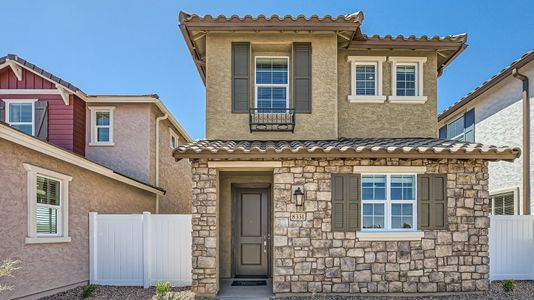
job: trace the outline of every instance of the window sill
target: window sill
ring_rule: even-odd
[[[347,98],[350,103],[384,103],[386,100],[386,96],[361,96],[349,95]]]
[[[71,242],[71,237],[26,237],[25,239],[25,243],[28,244],[36,244],[55,243],[66,243]]]
[[[389,96],[388,98],[390,103],[407,104],[423,104],[427,102],[428,98],[427,96]]]
[[[114,146],[114,143],[96,143],[92,142],[87,145],[89,146]]]
[[[361,241],[408,241],[421,240],[424,236],[424,232],[420,231],[400,232],[378,232],[360,231],[356,233],[356,237]]]

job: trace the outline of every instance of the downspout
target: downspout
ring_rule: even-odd
[[[512,70],[512,75],[523,82],[522,90],[523,112],[523,139],[522,143],[523,163],[522,169],[523,177],[523,215],[530,215],[530,192],[531,188],[530,183],[530,114],[529,91],[529,81],[528,77],[520,73],[517,68]]]
[[[156,129],[155,150],[155,184],[158,188],[159,186],[159,147],[160,141],[159,143],[160,132],[159,127],[160,121],[165,120],[168,118],[168,114],[163,115],[165,116],[157,117],[156,120]],[[156,194],[156,214],[160,213],[159,212],[159,194]]]

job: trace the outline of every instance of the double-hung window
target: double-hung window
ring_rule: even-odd
[[[5,102],[7,107],[6,114],[6,120],[9,125],[30,135],[34,135],[35,127],[34,123],[35,117],[35,112],[34,104],[36,100],[6,100]]]
[[[91,113],[91,145],[113,145],[114,142],[113,137],[113,119],[114,107],[90,107]]]
[[[388,59],[392,64],[392,96],[389,97],[390,102],[397,103],[424,103],[427,101],[427,97],[423,95],[423,65],[427,61],[426,57],[389,57]]]
[[[26,240],[27,243],[38,243],[67,242],[71,240],[68,234],[68,186],[72,178],[66,175],[28,164],[23,164],[27,171],[28,209],[28,236]]]
[[[382,85],[382,64],[386,58],[378,56],[349,56],[348,60],[351,66],[351,93],[348,97],[349,102],[372,103],[377,102],[379,103],[384,102],[387,98],[383,96]]]
[[[362,230],[389,230],[393,231],[412,230],[416,230],[416,175],[410,174],[364,174],[361,179],[362,223]]]
[[[255,85],[256,107],[257,111],[261,113],[285,113],[287,108],[289,108],[289,57],[269,57],[257,56],[255,59]]]

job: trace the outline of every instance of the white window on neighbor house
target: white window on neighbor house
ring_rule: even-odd
[[[72,179],[72,177],[53,171],[25,163],[24,166],[27,172],[28,230],[28,235],[26,239],[26,243],[42,243],[69,242],[70,238],[68,234],[68,209],[69,183]]]
[[[386,96],[383,96],[382,77],[382,65],[386,58],[382,56],[349,56],[348,60],[351,66],[351,92],[347,99],[351,102],[370,103],[382,103],[386,100]]]
[[[490,196],[490,214],[495,215],[516,215],[518,210],[516,208],[517,204],[516,197],[516,193],[513,191],[509,191],[507,192],[499,193]]]
[[[255,107],[259,112],[268,113],[285,113],[287,108],[289,108],[289,58],[281,56],[265,57],[267,56],[256,56],[255,61]]]
[[[178,141],[178,137],[176,133],[170,128],[169,127],[170,137],[170,146],[173,150],[174,149],[179,146]]]
[[[6,115],[5,119],[8,124],[12,127],[34,136],[35,128],[35,110],[34,106],[37,99],[34,100],[4,100],[6,107]]]
[[[407,103],[412,104],[425,103],[428,97],[423,94],[423,67],[428,58],[424,57],[389,57],[387,60],[391,62],[392,78],[392,96],[389,97],[390,102],[397,103]]]
[[[91,141],[90,145],[114,145],[114,133],[113,129],[114,123],[113,121],[114,117],[114,107],[90,107],[91,115]]]
[[[416,175],[412,174],[364,174],[361,178],[361,191],[362,213],[361,218],[362,222],[361,227],[363,231],[413,231],[417,228],[416,201]]]

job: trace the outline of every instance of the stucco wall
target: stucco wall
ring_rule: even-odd
[[[144,211],[155,212],[155,195],[81,168],[0,139],[0,148],[2,155],[0,162],[0,182],[4,183],[0,197],[0,259],[8,258],[21,261],[21,269],[16,271],[13,278],[7,278],[5,283],[16,286],[14,291],[4,294],[0,297],[15,298],[89,280],[88,245],[88,212],[93,211],[101,213],[140,213]],[[74,177],[69,185],[69,233],[72,239],[70,243],[48,244],[24,244],[27,233],[27,173],[22,164],[27,163]]]
[[[338,109],[339,137],[434,137],[436,132],[437,100],[437,77],[436,66],[437,60],[435,52],[393,51],[380,51],[376,50],[370,51],[339,50],[338,59]],[[387,102],[383,103],[350,103],[347,98],[351,91],[351,64],[347,60],[347,56],[395,56],[426,57],[427,61],[423,67],[423,95],[428,97],[428,101],[424,104],[400,104]],[[385,61],[383,65],[383,95],[388,96],[392,95],[391,85],[392,77],[392,63]]]
[[[522,124],[522,82],[510,76],[498,84],[446,119],[440,122],[439,126],[451,122],[470,109],[475,108],[475,141],[479,143],[501,146],[517,147],[522,148],[522,137],[523,133]],[[522,212],[522,157],[512,162],[489,162],[489,187],[490,193],[511,189],[518,190],[519,207]],[[534,79],[534,62],[532,62],[521,68],[520,72]],[[533,164],[534,130],[531,129],[531,165],[530,169],[531,175],[531,181],[534,176]],[[534,104],[531,98],[531,121],[534,117]],[[531,97],[534,89],[534,80],[530,80]],[[531,200],[531,211],[533,211],[534,205]],[[534,195],[534,189],[530,194],[531,199]]]
[[[206,62],[207,69],[206,100],[206,139],[328,139],[337,138],[337,41],[335,33],[286,33],[280,34],[262,33],[251,34],[247,33],[221,33],[209,32],[207,38],[206,45],[207,49]],[[294,42],[312,42],[312,114],[297,114],[296,121],[295,133],[273,132],[258,132],[250,133],[248,113],[231,114],[231,42],[250,42],[254,54],[261,54],[272,53],[274,46],[276,54],[283,50],[283,45],[289,46]],[[251,93],[251,106],[254,102],[254,94]],[[251,85],[254,85],[252,68]],[[252,66],[254,59],[252,55],[251,60]],[[289,51],[286,55],[291,56]]]
[[[150,104],[119,104],[116,103],[102,106],[111,106],[115,107],[114,114],[114,146],[93,146],[87,143],[86,150],[86,157],[89,159],[109,167],[117,171],[126,175],[145,182],[150,182],[150,158],[149,154],[150,130],[149,123],[150,119]],[[91,141],[91,113],[89,109],[87,111],[87,128],[86,133],[87,141]],[[88,105],[88,108],[98,106],[96,105]]]

